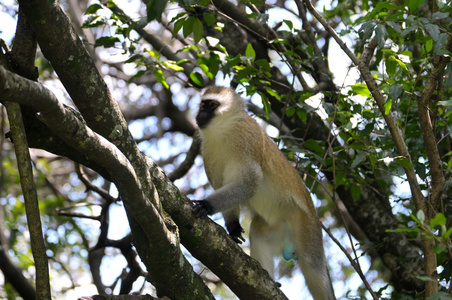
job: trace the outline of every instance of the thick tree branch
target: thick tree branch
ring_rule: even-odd
[[[134,167],[147,195],[148,199],[153,199],[152,195],[147,192],[153,190],[151,179],[145,167],[143,155],[139,150],[128,128],[125,120],[116,101],[112,96],[107,86],[69,20],[57,2],[40,0],[24,1],[20,0],[19,4],[23,9],[36,35],[41,49],[46,58],[51,62],[61,81],[85,120],[89,127],[110,141],[122,151]]]
[[[191,266],[182,254],[178,244],[178,237],[168,230],[160,214],[143,193],[139,182],[134,170],[126,158],[116,147],[84,125],[80,120],[66,110],[51,93],[40,85],[9,72],[0,66],[0,98],[2,102],[10,101],[25,105],[31,105],[39,111],[40,119],[51,128],[71,146],[97,162],[106,169],[116,185],[125,205],[137,249],[141,252],[141,257],[147,267],[152,283],[157,287],[158,293],[179,299],[193,299],[199,296],[211,298],[212,296],[200,277],[195,274]],[[158,197],[155,190],[153,196]],[[52,124],[59,124],[59,126],[52,126]],[[176,285],[179,289],[173,289]]]
[[[184,201],[185,198],[173,183],[169,180],[158,166],[149,159],[148,164],[153,175],[155,187],[160,191],[160,195],[164,208],[172,217],[178,225],[181,235],[181,242],[188,249],[192,255],[203,263],[223,281],[241,299],[286,299],[285,296],[270,277],[257,261],[248,256],[227,234],[225,230],[208,218],[197,218],[193,216],[193,209],[192,205]]]
[[[108,171],[119,190],[129,216],[133,215],[136,220],[130,220],[135,244],[142,259],[147,266],[152,279],[159,281],[157,287],[165,285],[170,291],[163,287],[163,293],[167,295],[177,294],[177,299],[197,299],[201,292],[207,288],[197,275],[190,274],[186,269],[191,267],[176,249],[177,239],[168,232],[152,205],[146,200],[141,192],[133,171],[125,158],[114,146],[93,132],[64,109],[51,94],[38,84],[27,81],[20,77],[7,71],[0,67],[0,97],[23,104],[34,105],[40,112],[45,122],[59,122],[57,133],[65,139],[68,144],[93,159]],[[229,237],[224,229],[207,218],[198,219],[193,215],[192,205],[168,179],[163,172],[152,160],[148,159],[147,164],[165,209],[178,224],[184,246],[214,272],[241,298],[256,297],[260,299],[287,299],[259,263],[251,258]],[[162,269],[170,272],[173,277],[177,273],[177,278],[168,278]],[[139,240],[143,235],[148,243],[144,249],[144,241]],[[168,245],[168,239],[175,245]],[[191,294],[197,292],[196,298]],[[218,255],[212,256],[212,251]],[[173,287],[178,286],[177,292]],[[223,263],[218,263],[220,258]]]
[[[151,183],[150,174],[155,175],[155,170],[162,171],[154,168],[153,162],[149,160],[147,165],[143,161],[144,157],[133,142],[130,134],[121,122],[109,121],[118,117],[116,109],[109,110],[110,105],[116,106],[112,101],[109,93],[104,91],[105,84],[98,80],[99,73],[93,69],[93,64],[89,61],[80,41],[75,36],[74,32],[61,9],[54,3],[35,0],[36,1],[24,1],[34,29],[37,33],[39,43],[43,52],[51,62],[83,116],[91,126],[95,126],[95,130],[112,140],[127,156],[137,171],[144,190],[149,196],[156,192]],[[234,249],[239,253],[243,253],[239,259],[228,252],[231,248],[222,248],[219,252],[227,261],[229,257],[232,263],[226,268],[217,264],[219,256],[211,257],[210,249],[201,243],[218,246],[218,236],[213,234],[196,240],[197,249],[191,251],[197,253],[197,257],[208,257],[213,259],[205,265],[211,265],[212,270],[220,270],[218,274],[224,277],[230,274],[225,281],[237,295],[248,295],[256,294],[268,299],[274,295],[278,295],[283,298],[282,293],[256,262],[253,266],[260,272],[251,272],[243,269],[243,263],[248,263],[250,259],[241,249],[232,242]],[[139,253],[150,271],[158,272],[160,268],[153,270],[149,269],[152,264],[149,260],[156,257],[161,257],[158,261],[164,262],[163,257],[171,256],[169,252],[162,255],[151,255],[147,256],[149,244],[157,244],[148,240],[139,240],[140,235],[146,236],[146,232],[132,219],[129,210],[128,214],[134,236],[134,241]],[[191,206],[186,203],[184,209],[189,209],[190,213],[183,221],[187,224],[193,224],[194,219],[191,213]],[[199,236],[199,231],[185,231],[185,240],[194,242],[190,237]],[[162,292],[166,292],[164,284],[168,288],[180,285],[167,280],[161,283]],[[193,291],[204,291],[205,285],[192,284]],[[173,203],[180,216],[180,205],[183,196]],[[159,188],[160,197],[169,203],[172,199],[165,199],[165,191]],[[238,282],[236,274],[239,270],[246,279]],[[155,274],[152,279],[164,281],[165,276]],[[209,225],[210,230],[217,232],[220,227],[213,225]],[[144,174],[148,165],[153,167],[150,173]],[[222,239],[230,241],[223,229]],[[171,288],[167,294],[178,292]],[[26,99],[33,93],[21,96]],[[191,229],[200,227],[190,225]],[[98,89],[92,88],[98,84]],[[170,222],[169,217],[164,220]],[[230,268],[234,264],[237,268]],[[173,254],[172,258],[179,257]],[[191,295],[188,291],[185,296]],[[159,199],[154,197],[148,197],[152,199]],[[154,204],[159,208],[159,203]],[[143,212],[142,208],[138,213]]]

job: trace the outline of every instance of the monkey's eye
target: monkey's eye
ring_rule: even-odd
[[[203,108],[208,109],[213,111],[214,110],[219,106],[220,106],[220,103],[218,101],[209,99],[206,99],[201,101],[201,108]]]

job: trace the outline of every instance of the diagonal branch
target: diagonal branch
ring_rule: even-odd
[[[178,237],[168,229],[159,213],[142,191],[140,183],[133,168],[125,156],[111,143],[101,136],[95,133],[69,111],[57,100],[53,94],[38,83],[25,79],[0,67],[0,102],[9,101],[31,106],[38,110],[39,118],[69,145],[81,152],[105,168],[116,185],[123,200],[132,229],[135,244],[148,270],[152,282],[157,288],[159,294],[164,294],[176,299],[195,298],[202,294],[202,297],[212,298],[211,293],[182,254],[178,242]],[[178,289],[170,288],[178,285]],[[154,196],[158,197],[154,190]]]
[[[410,167],[404,167],[410,187],[413,199],[417,209],[419,210],[428,211],[418,182],[416,176],[410,154],[401,132],[395,120],[394,115],[390,112],[386,114],[384,106],[386,101],[369,69],[368,62],[362,61],[357,58],[335,31],[317,11],[312,5],[309,0],[303,0],[306,6],[311,13],[324,27],[339,45],[346,54],[359,69],[360,73],[375,101],[385,120],[399,155],[407,159],[409,162]],[[363,55],[363,57],[368,57],[371,52],[373,54],[374,46],[366,49],[369,53]]]
[[[56,133],[65,139],[68,144],[86,155],[99,165],[105,168],[116,185],[125,204],[132,230],[135,245],[150,274],[152,283],[157,286],[158,293],[172,296],[176,299],[198,299],[202,297],[211,298],[210,291],[197,274],[193,273],[191,266],[181,254],[178,243],[178,238],[168,230],[156,210],[142,192],[133,169],[123,154],[113,145],[87,127],[77,118],[67,111],[50,92],[37,83],[26,80],[0,67],[0,98],[26,105],[33,105],[40,113],[43,122],[56,122],[60,126],[52,126]],[[287,299],[260,264],[249,256],[229,237],[224,229],[207,218],[196,218],[193,214],[191,204],[169,180],[163,172],[149,157],[146,166],[152,175],[155,188],[151,193],[155,195],[157,190],[166,212],[177,222],[184,246],[222,279],[239,298],[274,299]],[[212,250],[217,254],[213,257]],[[131,219],[131,214],[136,219]],[[218,263],[220,258],[222,263]]]

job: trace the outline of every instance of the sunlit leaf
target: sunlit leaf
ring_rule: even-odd
[[[203,87],[204,85],[203,78],[201,74],[197,72],[194,72],[190,73],[190,78],[194,84],[200,87]]]
[[[385,102],[384,107],[385,111],[385,115],[388,115],[391,110],[392,106],[392,99],[389,99]]]
[[[154,75],[156,78],[157,82],[158,82],[163,85],[166,89],[169,89],[169,86],[165,78],[161,69],[155,69],[154,71]]]
[[[246,48],[245,55],[250,58],[251,58],[253,62],[256,56],[255,50],[254,49],[252,45],[250,44],[252,43],[248,43]]]
[[[352,84],[351,88],[353,92],[356,95],[360,95],[369,98],[371,97],[371,94],[367,86],[368,85],[362,84],[357,83],[353,85]]]

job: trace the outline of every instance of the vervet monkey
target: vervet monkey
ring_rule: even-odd
[[[247,114],[243,99],[229,88],[217,87],[209,87],[202,91],[199,111],[196,117],[202,140],[202,154],[208,178],[215,191],[204,200],[195,201],[195,212],[199,215],[211,215],[218,212],[222,212],[228,232],[235,241],[241,243],[243,230],[239,222],[240,205],[245,205],[249,208],[252,218],[250,230],[250,254],[274,277],[274,257],[281,256],[288,260],[292,258],[297,260],[304,275],[307,286],[314,299],[334,299],[334,294],[327,269],[322,242],[321,226],[309,193],[298,173],[254,119]]]

